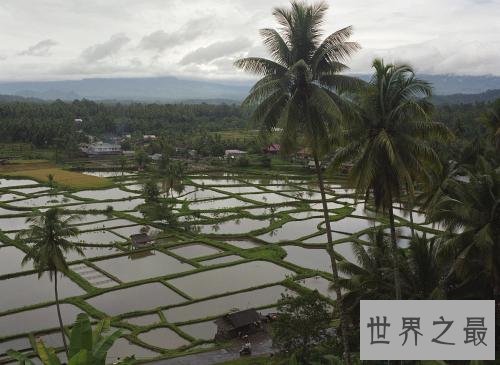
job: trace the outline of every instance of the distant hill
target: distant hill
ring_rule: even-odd
[[[15,96],[47,100],[53,100],[57,99],[68,100],[80,99],[84,98],[101,101],[117,101],[128,102],[132,101],[155,102],[187,102],[198,103],[202,102],[215,103],[224,103],[239,102],[248,94],[253,82],[249,81],[245,82],[232,81],[222,82],[203,80],[184,79],[173,77],[152,77],[148,78],[96,78],[79,80],[18,82],[0,83],[0,94],[6,94]],[[486,93],[485,98],[491,97],[489,90],[500,90],[500,77],[494,76],[419,75],[419,76],[432,83],[435,95],[454,95],[450,100],[462,100],[454,94],[475,94]],[[370,76],[366,75],[355,75],[368,81]],[[463,96],[463,101],[475,98]]]
[[[50,100],[60,99],[65,100],[72,100],[85,98],[95,100],[118,100],[160,102],[171,101],[217,99],[240,101],[245,97],[250,88],[250,84],[227,83],[227,84],[208,81],[181,79],[173,77],[158,77],[156,78],[101,78],[63,81],[37,82],[22,82],[0,83],[0,94],[6,94]]]
[[[476,94],[464,94],[438,95],[433,96],[433,102],[436,104],[469,104],[479,102],[490,102],[500,98],[500,88],[495,90],[489,90],[485,92]]]
[[[35,98],[25,97],[14,95],[0,95],[0,102],[45,102],[44,100]]]
[[[487,75],[479,76],[457,75],[440,75],[418,74],[418,77],[431,83],[433,87],[435,95],[469,94],[474,94],[483,93],[490,90],[500,89],[500,77],[498,76]],[[370,80],[370,75],[357,75],[366,81]]]

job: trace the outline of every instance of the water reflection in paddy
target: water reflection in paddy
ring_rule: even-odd
[[[132,200],[117,201],[97,203],[81,204],[77,205],[73,205],[65,207],[64,209],[71,210],[106,210],[110,206],[117,211],[124,211],[135,210],[139,205],[144,204],[144,199],[130,199]]]
[[[0,179],[0,188],[12,187],[28,185],[34,185],[39,183],[33,180],[23,179],[2,179],[4,178]]]
[[[111,232],[107,231],[101,231],[95,231],[83,232],[79,234],[74,238],[72,240],[75,242],[81,242],[89,244],[93,244],[108,245],[112,244],[116,242],[124,242],[124,239]]]
[[[161,252],[151,251],[143,251],[128,255],[100,261],[94,262],[96,266],[125,282],[134,281],[186,271],[194,269],[194,267],[186,263],[183,263],[172,257]]]
[[[376,225],[381,224],[376,221],[368,219],[357,218],[351,217],[346,217],[338,221],[332,221],[331,224],[332,230],[343,232],[351,234],[367,229],[372,228]]]
[[[322,218],[315,218],[299,221],[295,221],[289,222],[283,225],[283,226],[272,231],[257,237],[258,238],[268,242],[276,242],[290,240],[296,240],[301,237],[309,235],[314,233],[318,231],[317,227],[320,223],[324,221]]]
[[[52,306],[20,312],[0,317],[0,327],[2,336],[11,336],[27,332],[34,332],[58,327],[59,326],[56,308],[53,304]],[[64,324],[71,324],[75,321],[77,314],[82,312],[82,310],[70,304],[61,304],[60,306],[62,318]]]
[[[201,261],[199,262],[204,266],[208,266],[237,261],[243,259],[242,257],[235,255],[226,255],[228,256],[217,257],[217,258]]]
[[[66,204],[71,204],[79,202],[74,199],[65,196],[60,194],[58,195],[46,195],[28,199],[15,201],[8,204],[17,207],[29,207],[33,208],[45,206],[52,206]]]
[[[187,334],[196,339],[206,340],[208,341],[213,340],[216,334],[217,330],[217,325],[212,321],[207,321],[181,326],[179,328],[180,330]]]
[[[290,202],[294,202],[297,201],[293,198],[288,196],[284,196],[279,194],[273,193],[263,193],[259,194],[246,194],[240,195],[244,198],[253,200],[261,203],[272,204],[286,203]]]
[[[189,344],[190,342],[180,336],[175,332],[167,328],[156,328],[138,335],[138,338],[142,341],[146,343],[159,348],[168,349],[175,349]]]
[[[234,198],[230,198],[224,199],[205,201],[195,202],[189,204],[189,208],[192,210],[206,210],[221,209],[225,209],[237,207],[250,205],[250,203]]]
[[[227,195],[212,190],[206,189],[200,189],[189,193],[185,195],[180,199],[183,199],[193,201],[199,200],[212,199],[218,198],[227,197]]]
[[[54,295],[53,291],[54,285],[46,272],[40,279],[35,274],[16,277],[5,279],[0,281],[0,293],[2,293],[0,303],[0,312],[10,309],[54,300]],[[80,295],[86,292],[65,276],[61,276],[57,278],[60,298],[63,299],[68,297]]]
[[[0,357],[5,355],[7,351],[7,350],[12,349],[20,352],[32,350],[31,344],[28,337],[23,337],[19,338],[0,343]]]
[[[233,179],[220,179],[200,178],[194,178],[190,180],[199,185],[211,185],[215,186],[222,185],[241,185],[242,181],[237,180]]]
[[[274,286],[226,296],[177,307],[163,311],[168,321],[179,323],[207,317],[221,315],[233,310],[241,310],[274,304],[281,298],[281,294],[290,290],[282,286]]]
[[[133,225],[135,224],[135,222],[124,219],[110,219],[110,220],[93,223],[79,225],[78,228],[81,231],[86,231],[90,230],[103,229],[122,226]]]
[[[264,192],[260,189],[256,187],[252,186],[238,186],[236,187],[217,187],[217,189],[228,193],[242,194],[249,193],[260,193]]]
[[[0,276],[12,273],[33,269],[32,263],[28,263],[22,267],[21,263],[26,254],[21,250],[13,246],[8,246],[4,247],[0,247]]]
[[[170,280],[169,283],[191,296],[197,298],[201,298],[217,294],[234,291],[256,286],[282,281],[288,276],[294,275],[294,272],[272,263],[264,261],[254,261],[245,263],[211,270],[200,273],[193,274]]]
[[[199,232],[207,234],[237,234],[246,233],[263,228],[267,227],[269,224],[269,222],[264,220],[258,220],[246,218],[240,218],[242,219],[233,220],[222,222],[218,224],[212,225],[201,225],[197,226]]]
[[[325,249],[308,248],[304,248],[299,246],[283,246],[282,248],[287,252],[287,256],[283,260],[299,266],[313,270],[317,270],[324,271],[330,273],[332,269],[331,264],[330,258]]]
[[[252,208],[248,208],[244,210],[250,213],[250,214],[258,216],[261,215],[272,215],[281,212],[295,209],[297,209],[291,206],[275,206],[273,207]]]
[[[335,291],[332,286],[333,284],[332,282],[319,276],[308,278],[298,281],[299,284],[311,290],[317,290],[321,294],[332,299],[336,299],[336,295]]]
[[[39,187],[26,188],[10,189],[11,191],[26,194],[31,194],[43,192],[51,189],[48,187],[43,186],[39,186]]]
[[[0,202],[7,202],[15,200],[23,199],[25,198],[24,196],[10,193],[6,193],[2,194],[0,192]],[[11,203],[7,203],[11,205],[13,204]]]
[[[160,322],[160,317],[156,314],[148,314],[146,315],[134,317],[126,318],[125,321],[131,324],[139,326],[147,326],[155,324]]]
[[[77,192],[72,194],[77,197],[82,198],[98,200],[116,200],[125,199],[131,197],[136,197],[138,194],[127,192],[118,188],[110,188],[112,189],[90,190],[86,190]]]
[[[80,246],[85,256],[82,256],[77,253],[73,251],[67,252],[66,257],[67,261],[73,261],[85,259],[111,255],[124,252],[114,247],[90,247]]]
[[[175,304],[185,301],[184,298],[164,285],[159,283],[151,283],[112,291],[86,300],[88,304],[105,313],[113,316],[130,312],[152,309],[157,307]]]
[[[327,235],[328,234],[324,233],[323,234],[311,237],[307,239],[302,241],[305,244],[326,244],[328,241]],[[339,232],[332,231],[332,240],[334,241],[338,240],[343,239],[350,236],[351,235],[341,233]]]
[[[147,232],[150,237],[153,237],[157,235],[160,231],[154,228],[148,227],[150,226],[138,225],[134,225],[132,226],[117,228],[112,229],[112,232],[116,233],[128,239],[131,235],[138,234],[142,232]]]
[[[345,205],[334,202],[327,202],[327,206],[328,210],[332,210],[345,207]],[[311,204],[311,209],[318,210],[323,210],[323,206],[322,203],[313,203],[315,204]]]
[[[25,223],[28,217],[14,217],[12,218],[4,218],[0,219],[0,230],[7,231],[15,231],[27,229],[29,227],[29,223]]]
[[[188,259],[205,256],[221,253],[222,251],[218,249],[208,245],[204,244],[188,244],[180,246],[168,249],[169,251],[177,255]]]

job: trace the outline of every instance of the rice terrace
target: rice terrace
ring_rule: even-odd
[[[144,202],[140,185],[149,178],[148,173],[122,173],[118,171],[82,172],[91,176],[104,176],[111,187],[97,190],[78,190],[54,189],[30,179],[3,178],[0,182],[1,216],[0,279],[1,293],[8,293],[1,301],[0,326],[2,330],[1,349],[13,348],[34,355],[31,345],[36,337],[51,338],[50,343],[61,349],[56,316],[51,315],[54,304],[48,278],[38,280],[32,267],[19,264],[28,248],[14,239],[18,231],[27,228],[25,219],[32,210],[58,206],[67,214],[80,213],[82,218],[75,223],[81,233],[76,239],[82,246],[86,257],[68,256],[69,270],[60,284],[63,319],[68,326],[78,312],[86,312],[94,321],[110,316],[112,326],[123,330],[124,335],[110,350],[108,361],[134,354],[140,360],[191,353],[218,347],[214,340],[216,328],[213,320],[235,308],[272,310],[281,293],[317,289],[326,300],[333,301],[336,297],[331,287],[331,270],[328,256],[324,254],[325,231],[319,195],[311,176],[292,166],[292,171],[283,170],[275,173],[256,170],[230,173],[191,174],[185,177],[182,189],[175,193],[173,212],[179,221],[189,221],[189,230],[171,229],[164,222],[148,220],[139,209]],[[351,242],[367,245],[367,236],[374,226],[388,227],[387,221],[359,202],[351,189],[342,186],[342,177],[327,181],[328,203],[333,224],[336,251],[343,260],[356,261]],[[407,211],[400,209],[397,218],[402,245],[411,236],[410,227],[430,237],[438,231],[420,219],[411,227]],[[146,229],[154,240],[146,248],[135,248],[129,237]]]
[[[500,58],[498,47],[500,1],[423,1],[412,3],[390,0],[375,4],[339,0],[193,1],[64,0],[4,0],[0,2],[0,20],[7,31],[0,35],[0,365],[350,365],[399,363],[409,365],[480,365],[498,362],[500,347]]]

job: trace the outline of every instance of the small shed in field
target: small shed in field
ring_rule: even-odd
[[[148,234],[144,233],[140,233],[138,234],[134,234],[130,236],[132,243],[135,248],[142,248],[151,245],[152,239]]]
[[[248,309],[241,311],[227,314],[216,320],[217,330],[216,338],[226,338],[224,339],[234,338],[246,334],[254,332],[261,327],[261,317],[255,309]]]

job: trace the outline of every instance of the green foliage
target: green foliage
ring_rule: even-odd
[[[431,220],[444,223],[448,231],[439,237],[440,255],[451,264],[450,273],[456,276],[460,282],[459,286],[455,288],[455,295],[464,296],[474,296],[500,298],[500,174],[498,170],[483,158],[479,158],[474,166],[461,167],[466,174],[466,179],[451,179],[447,180],[435,202],[429,209]]]
[[[246,157],[242,156],[244,157],[239,157],[236,161],[236,166],[242,168],[251,166],[250,165],[250,160]]]
[[[158,183],[154,180],[153,179],[149,179],[144,183],[143,188],[143,192],[142,192],[146,203],[158,203],[159,201],[160,195],[160,191],[158,187]]]
[[[141,170],[145,169],[149,161],[149,157],[143,148],[142,147],[137,149],[136,149],[134,153],[134,158],[136,162],[139,169]]]
[[[121,335],[120,329],[108,335],[110,324],[109,319],[105,319],[96,324],[96,328],[93,332],[88,314],[79,313],[71,332],[68,356],[69,361],[67,365],[105,365],[107,353],[114,343]],[[38,356],[44,365],[62,365],[54,349],[46,347],[42,340],[38,339],[36,343],[36,347]],[[19,365],[33,365],[34,363],[21,353],[12,350],[8,352],[11,357],[19,361]],[[115,364],[122,365],[131,365],[135,362],[133,356]]]
[[[288,294],[282,296],[277,305],[278,315],[278,319],[273,323],[272,332],[273,344],[279,348],[283,352],[295,353],[302,364],[307,364],[310,359],[311,351],[312,347],[326,340],[329,336],[327,330],[331,321],[331,315],[329,307],[317,291],[311,291],[298,296],[292,296]]]

